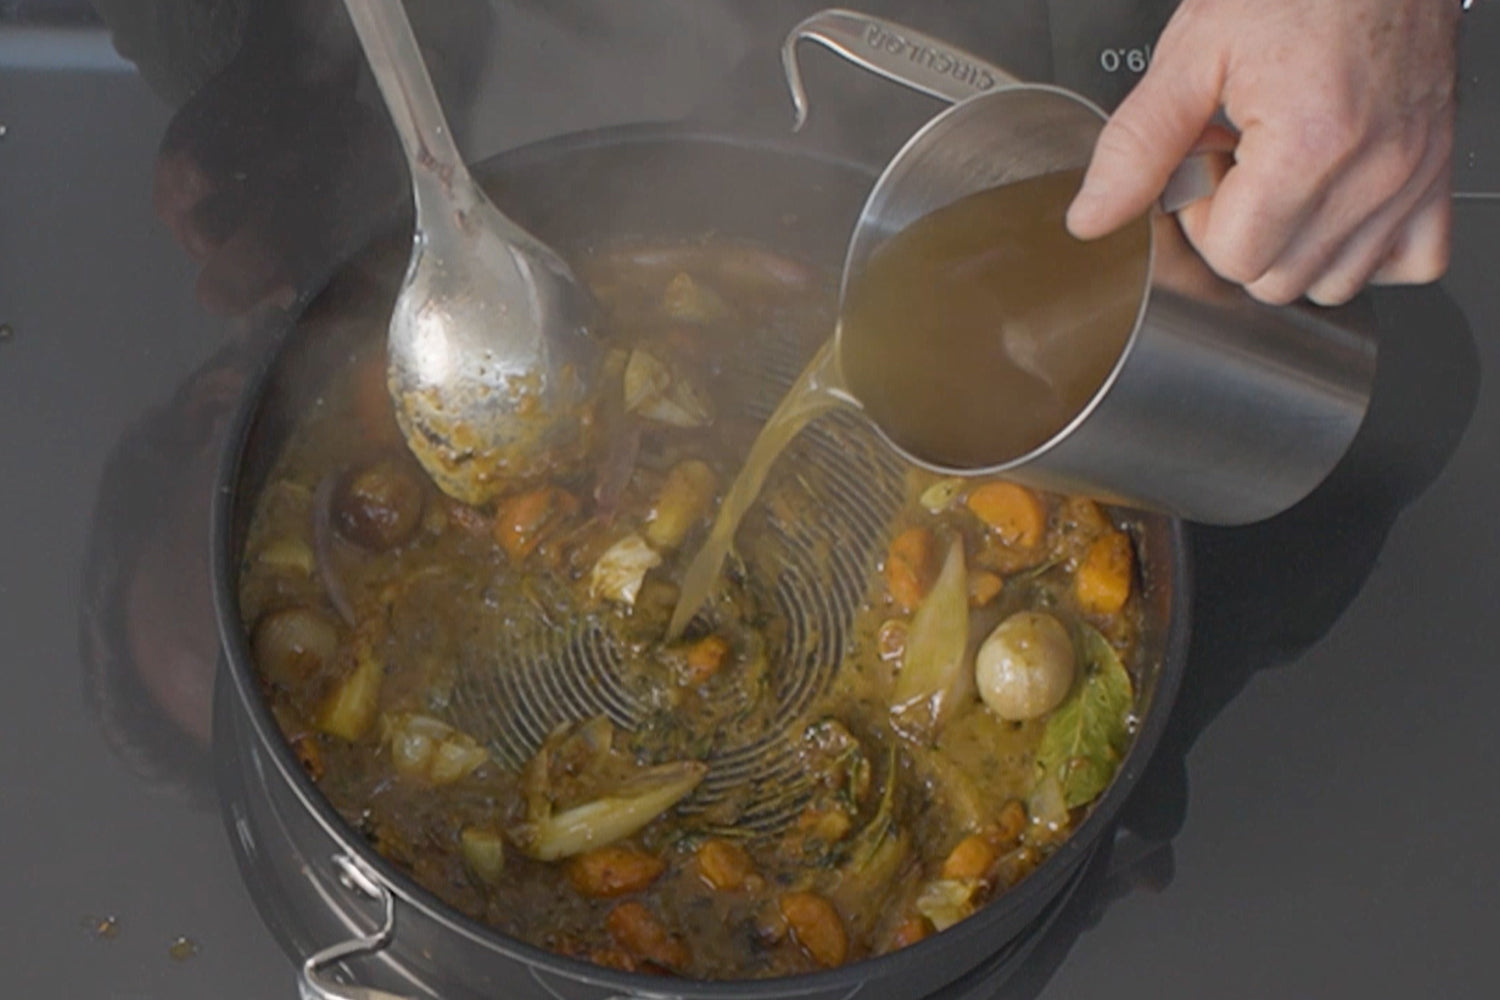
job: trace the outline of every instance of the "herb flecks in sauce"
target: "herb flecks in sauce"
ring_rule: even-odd
[[[974,911],[1022,879],[1057,846],[1082,808],[1113,771],[1131,691],[1140,616],[1129,563],[1122,605],[1117,557],[1080,591],[1076,576],[1096,541],[1121,530],[1090,502],[898,470],[856,422],[820,418],[813,432],[890,497],[865,515],[867,546],[814,542],[814,565],[856,559],[850,618],[839,629],[800,638],[813,649],[842,635],[837,668],[788,720],[779,714],[803,664],[785,659],[799,628],[776,597],[786,538],[806,536],[842,502],[828,471],[796,450],[774,468],[682,639],[663,641],[687,567],[763,421],[767,354],[773,341],[784,356],[771,401],[808,362],[831,329],[831,286],[814,271],[754,247],[700,243],[622,248],[581,267],[611,320],[614,391],[601,405],[602,470],[527,483],[480,507],[444,498],[402,450],[380,379],[379,323],[371,321],[370,342],[303,417],[257,503],[242,558],[241,603],[265,695],[290,746],[320,790],[370,846],[457,911],[530,943],[613,967],[705,978],[762,978],[812,971],[902,947]],[[1013,724],[994,716],[973,689],[974,647],[1004,619],[1037,608],[1066,624],[1079,643],[1080,682],[1052,715]],[[571,715],[510,715],[501,729],[473,706],[521,690],[545,708],[567,691]],[[744,748],[767,738],[784,750],[776,772],[720,782]],[[611,672],[563,673],[554,658],[605,649],[617,658]],[[955,648],[917,619],[960,621],[970,639]],[[1111,637],[1124,661],[1100,656],[1085,622]],[[1051,799],[1038,796],[1038,774],[1053,775]]]

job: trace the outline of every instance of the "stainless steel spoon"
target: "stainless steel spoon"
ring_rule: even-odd
[[[389,331],[389,385],[407,443],[440,488],[463,502],[482,503],[511,485],[581,460],[587,443],[586,399],[599,349],[588,331],[592,301],[562,258],[499,211],[472,178],[457,150],[400,0],[345,0],[345,4],[406,153],[413,185],[416,219],[411,259],[393,310]]]

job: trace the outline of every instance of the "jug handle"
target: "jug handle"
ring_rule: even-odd
[[[1008,86],[1025,85],[1025,81],[979,56],[889,20],[847,9],[829,8],[809,16],[790,31],[782,46],[782,63],[794,110],[794,132],[805,126],[810,107],[797,56],[799,41],[813,41],[872,73],[925,94],[954,103]],[[1158,201],[1163,210],[1173,214],[1190,203],[1212,195],[1229,164],[1228,153],[1211,151],[1189,154],[1169,178]]]
[[[888,20],[855,11],[833,8],[815,13],[794,26],[782,46],[782,61],[794,108],[794,130],[800,130],[807,120],[809,105],[797,57],[797,44],[806,39],[820,44],[872,73],[934,97],[955,103],[975,95],[1022,82],[1017,77],[974,54]]]

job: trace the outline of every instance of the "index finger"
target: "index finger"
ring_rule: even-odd
[[[1083,184],[1066,217],[1069,230],[1080,240],[1104,236],[1146,211],[1161,193],[1173,171],[1204,134],[1218,108],[1223,77],[1222,60],[1174,54],[1187,49],[1173,48],[1159,54],[1135,89],[1126,97],[1099,135]]]

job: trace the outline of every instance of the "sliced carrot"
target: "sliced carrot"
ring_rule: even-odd
[[[579,502],[570,494],[555,487],[544,487],[506,498],[497,509],[493,530],[495,539],[511,559],[517,561],[523,560],[534,551],[545,536],[549,527],[577,510]]]
[[[1025,487],[1010,482],[996,481],[983,484],[970,491],[966,503],[970,510],[1001,537],[1006,544],[1022,548],[1033,548],[1040,544],[1045,534],[1047,515],[1045,505],[1038,495]]]
[[[895,951],[912,945],[926,938],[931,933],[932,927],[925,917],[918,915],[913,915],[905,919],[895,930],[888,944],[887,951]]]
[[[890,544],[885,565],[885,575],[888,592],[896,605],[910,611],[919,605],[934,581],[937,573],[936,542],[933,533],[926,527],[917,526],[907,529],[896,536]]]
[[[570,882],[580,894],[594,898],[607,898],[639,891],[650,885],[665,869],[665,863],[655,856],[633,848],[617,845],[611,845],[590,850],[576,856],[568,864],[567,875]]]
[[[969,606],[977,608],[982,607],[990,603],[1000,592],[1003,588],[1003,580],[998,574],[984,570],[978,570],[970,574],[968,581]]]
[[[986,877],[996,861],[997,852],[987,838],[976,833],[964,838],[955,846],[942,865],[942,875],[943,879],[968,880],[980,880]]]
[[[1070,524],[1081,530],[1092,533],[1108,530],[1112,527],[1107,517],[1097,503],[1088,498],[1072,496],[1066,499],[1063,504],[1061,519],[1065,524]]]
[[[675,970],[684,968],[688,964],[689,954],[685,945],[670,933],[664,924],[642,902],[630,901],[614,907],[606,919],[606,926],[612,938],[625,949],[640,958],[665,968]]]
[[[1117,530],[1111,530],[1092,543],[1079,566],[1074,579],[1076,597],[1085,612],[1100,615],[1110,615],[1120,612],[1130,594],[1134,565],[1134,554],[1129,535]]]
[[[788,893],[780,897],[778,904],[795,940],[816,963],[826,969],[843,965],[848,955],[848,936],[841,918],[831,902],[818,894],[804,891]]]
[[[695,854],[700,874],[707,884],[716,890],[729,892],[741,889],[753,872],[753,863],[747,852],[739,845],[727,840],[716,838],[705,841]]]

